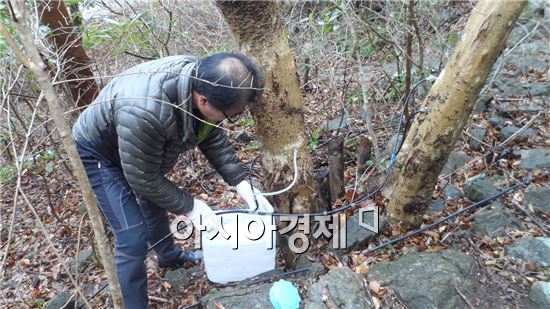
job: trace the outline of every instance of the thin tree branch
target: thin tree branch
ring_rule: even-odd
[[[60,96],[65,96],[61,93],[58,93],[52,85],[51,81],[47,73],[46,68],[35,45],[33,36],[29,28],[25,25],[24,21],[19,20],[15,20],[14,24],[20,38],[27,57],[19,61],[28,64],[27,68],[32,71],[40,87],[43,91],[51,113],[66,151],[69,157],[78,181],[82,189],[83,196],[96,238],[105,269],[113,301],[114,308],[123,308],[123,301],[120,286],[114,266],[113,257],[104,230],[100,212],[98,208],[96,199],[75,145],[71,137],[70,128],[65,120],[63,112],[63,106]],[[24,0],[13,0],[9,3],[21,11],[24,11],[26,5]],[[62,264],[66,272],[67,271],[72,283],[78,288],[74,279],[68,270],[66,264]],[[6,28],[1,20],[0,27],[3,33],[7,33]],[[50,245],[55,249],[48,234],[45,235]],[[16,53],[20,49],[15,45],[11,45]],[[34,207],[30,208],[35,213]],[[41,221],[37,220],[40,225],[42,225]],[[24,192],[20,191],[23,197]],[[38,220],[38,214],[35,214]]]

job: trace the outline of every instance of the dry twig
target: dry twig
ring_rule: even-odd
[[[471,309],[475,309],[475,308],[466,297],[456,286],[455,289],[460,296],[466,303],[469,307]]]

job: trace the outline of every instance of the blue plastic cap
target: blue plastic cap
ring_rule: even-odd
[[[395,153],[392,153],[390,157],[390,161],[389,164],[392,165],[393,165],[394,161],[395,163],[396,157]]]
[[[281,279],[274,283],[269,292],[269,298],[271,302],[275,309],[298,309],[300,304],[301,300],[299,293],[297,289],[291,282]]]

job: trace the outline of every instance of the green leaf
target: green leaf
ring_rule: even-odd
[[[13,165],[6,165],[2,167],[0,167],[0,183],[5,184],[6,184],[16,177],[17,173],[17,168]]]
[[[81,0],[64,0],[66,6],[77,4],[78,4],[83,1]]]
[[[246,150],[259,150],[259,145],[257,144],[250,144],[248,145],[242,149]]]
[[[42,155],[42,159],[44,162],[53,161],[57,156],[57,154],[55,150],[49,150],[44,154]]]
[[[450,47],[454,47],[458,41],[459,40],[459,36],[457,32],[451,32],[449,35],[448,39],[447,41]]]
[[[319,130],[317,129],[309,133],[309,136],[310,140],[308,145],[311,150],[315,149],[319,144]]]
[[[242,120],[237,124],[240,126],[253,126],[254,124],[254,120],[251,118],[247,118]]]

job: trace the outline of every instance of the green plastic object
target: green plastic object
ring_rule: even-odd
[[[281,279],[274,283],[269,292],[269,298],[271,302],[275,309],[298,309],[300,304],[301,300],[298,290],[291,282]]]

